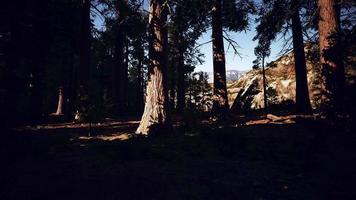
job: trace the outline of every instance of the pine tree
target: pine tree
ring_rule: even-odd
[[[305,56],[302,29],[299,11],[301,7],[302,2],[298,0],[291,0],[291,2],[287,0],[276,0],[274,1],[266,1],[261,5],[259,13],[260,17],[256,22],[260,22],[256,29],[257,34],[254,38],[255,41],[257,39],[261,42],[267,41],[269,42],[273,41],[276,37],[278,33],[281,33],[284,28],[284,25],[291,20],[292,32],[293,48],[295,64],[296,90],[296,113],[301,114],[310,114],[312,110],[310,103],[308,88],[307,75],[306,61]],[[284,9],[289,6],[291,6],[289,10]],[[288,30],[288,28],[284,31]]]
[[[227,95],[226,80],[226,68],[225,64],[224,41],[223,29],[236,32],[242,31],[248,28],[249,23],[249,19],[248,17],[250,13],[254,13],[255,9],[254,2],[247,0],[234,1],[236,0],[213,0],[212,3],[211,17],[212,31],[213,64],[214,72],[214,81],[213,112],[217,116],[224,116],[229,108]]]
[[[214,87],[214,97],[213,110],[216,114],[221,115],[225,114],[228,109],[228,100],[227,96],[226,77],[225,57],[224,48],[223,38],[222,15],[222,9],[221,0],[214,0],[212,12],[212,41],[213,53]]]
[[[301,22],[299,14],[299,9],[301,2],[298,0],[292,0],[292,11],[293,9],[292,18],[292,27],[293,43],[293,47],[295,67],[296,91],[296,114],[311,114],[312,112],[309,95],[307,75],[307,70],[305,54],[304,49],[303,36]]]

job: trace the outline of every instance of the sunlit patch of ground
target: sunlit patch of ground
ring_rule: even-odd
[[[259,119],[254,119],[246,121],[245,125],[249,125],[268,124],[294,124],[299,120],[316,120],[318,116],[314,115],[293,115],[279,116],[271,114],[267,114],[266,116],[262,117]]]
[[[92,123],[69,123],[51,124],[47,124],[31,126],[25,126],[19,127],[14,130],[19,131],[33,130],[31,131],[38,130],[46,130],[65,129],[81,129],[85,128],[89,129],[90,127],[93,128],[103,128],[108,127],[115,128],[120,127],[120,128],[133,126],[134,125],[138,125],[140,121],[133,120],[131,121],[112,121],[108,122]]]
[[[127,140],[131,138],[131,135],[128,133],[118,133],[116,134],[105,135],[89,136],[81,136],[77,139],[84,140],[96,140],[111,141],[120,140],[118,141]]]
[[[195,123],[190,120],[180,120],[182,127],[176,126],[173,133],[148,137],[129,137],[137,129],[138,121],[112,121],[94,125],[93,131],[88,134],[88,124],[75,128],[69,124],[39,126],[44,129],[29,129],[8,134],[1,141],[0,150],[4,164],[0,166],[0,180],[5,183],[0,193],[0,199],[74,199],[208,199],[289,199],[293,200],[304,199],[355,199],[356,194],[354,188],[356,177],[354,172],[356,160],[354,134],[343,133],[341,129],[330,128],[325,121],[313,120],[313,116],[266,115],[264,116],[239,116],[221,124],[197,118]],[[26,134],[28,133],[45,133],[43,134]]]

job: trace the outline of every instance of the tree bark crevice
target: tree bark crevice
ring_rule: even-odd
[[[139,126],[135,133],[147,135],[153,133],[162,132],[166,131],[170,127],[169,104],[167,82],[166,78],[167,50],[167,42],[168,38],[166,22],[167,18],[166,10],[163,7],[163,0],[151,0],[149,6],[149,29],[151,34],[149,44],[149,55],[150,59],[149,68],[149,78],[146,92],[146,101],[143,115]]]

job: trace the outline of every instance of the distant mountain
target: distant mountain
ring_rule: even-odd
[[[246,73],[246,71],[231,70],[227,70],[226,73],[226,77],[227,83],[231,83],[237,81],[240,77]],[[209,76],[208,82],[211,83],[213,83],[213,72],[207,72]]]

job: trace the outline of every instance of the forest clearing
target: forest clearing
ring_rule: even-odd
[[[19,0],[6,3],[0,7],[0,155],[2,159],[0,167],[0,200],[79,199],[215,199],[272,200],[356,200],[356,41],[356,2],[351,0],[63,0]]]

